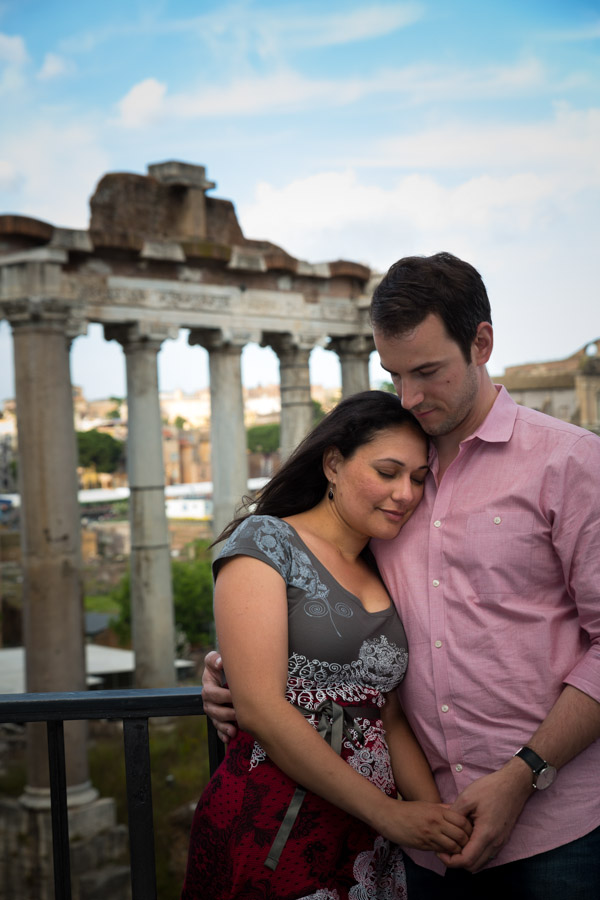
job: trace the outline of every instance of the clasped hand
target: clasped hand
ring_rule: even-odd
[[[472,825],[467,817],[444,804],[425,801],[395,801],[391,822],[383,824],[381,831],[388,839],[401,845],[423,850],[430,850],[450,855],[460,853],[468,841],[472,831]]]
[[[448,868],[464,868],[473,873],[479,871],[487,862],[496,857],[508,839],[531,791],[531,776],[527,769],[512,761],[498,771],[482,777],[471,783],[457,798],[451,808],[469,818],[473,825],[472,832],[468,841],[458,853],[438,852],[438,857]]]

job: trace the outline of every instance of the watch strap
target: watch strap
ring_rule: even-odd
[[[531,748],[524,746],[517,751],[514,755],[520,757],[532,770],[535,775],[539,774],[547,765],[546,761],[536,753]]]

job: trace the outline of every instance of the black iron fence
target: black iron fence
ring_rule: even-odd
[[[55,896],[56,900],[71,900],[71,883],[64,738],[63,722],[73,720],[122,720],[123,728],[128,812],[132,900],[157,900],[148,722],[148,718],[203,715],[202,692],[200,687],[181,687],[172,689],[148,690],[128,690],[0,695],[0,723],[47,722]],[[224,747],[209,719],[207,733],[210,769],[212,773],[224,756]]]

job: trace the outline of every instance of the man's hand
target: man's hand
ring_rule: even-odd
[[[469,840],[459,854],[438,853],[440,860],[450,868],[465,868],[474,873],[497,855],[508,839],[525,803],[533,792],[531,770],[519,760],[513,759],[498,771],[480,778],[468,786],[458,797],[450,808],[470,818],[473,823],[473,830]]]
[[[211,719],[222,741],[226,744],[235,736],[237,729],[235,714],[232,704],[231,692],[222,686],[223,663],[220,654],[216,651],[210,651],[206,656],[204,662],[204,670],[202,678],[202,694],[204,710]]]

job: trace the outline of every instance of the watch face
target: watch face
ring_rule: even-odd
[[[536,789],[543,790],[549,787],[555,779],[556,775],[556,769],[552,766],[546,765],[536,777]]]

